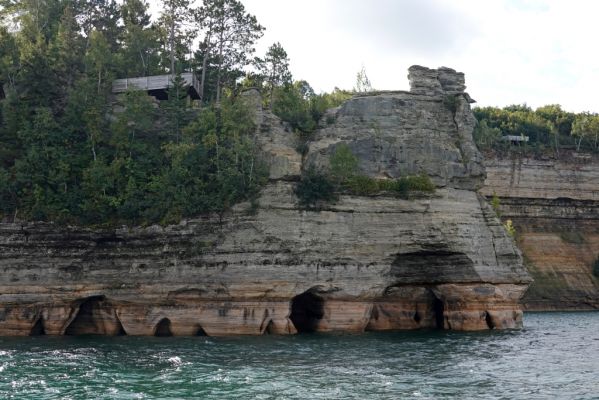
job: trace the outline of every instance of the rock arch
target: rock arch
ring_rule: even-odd
[[[299,333],[309,333],[316,332],[320,321],[324,315],[324,299],[316,293],[316,289],[309,289],[309,290],[294,297],[291,302],[291,310],[290,319],[298,332]]]
[[[125,335],[126,333],[120,321],[112,304],[106,300],[105,296],[92,296],[82,300],[78,308],[75,316],[64,331],[64,335],[105,335],[114,336]]]

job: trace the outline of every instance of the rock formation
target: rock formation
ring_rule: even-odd
[[[475,191],[484,181],[484,166],[471,138],[474,121],[464,89],[464,76],[449,69],[431,70],[414,66],[409,70],[413,92],[382,92],[352,98],[335,111],[332,123],[316,132],[305,159],[295,150],[295,138],[272,113],[262,109],[256,91],[247,92],[246,100],[256,108],[257,139],[271,167],[270,181],[260,195],[258,208],[241,203],[222,216],[209,215],[170,226],[134,227],[105,231],[38,223],[0,223],[0,335],[63,334],[191,335],[290,334],[298,332],[320,332],[436,328],[463,330],[518,328],[523,324],[519,302],[531,280],[522,265],[521,255],[484,198]],[[414,174],[428,174],[438,187],[435,193],[406,200],[390,196],[341,195],[338,201],[318,211],[300,208],[294,189],[306,164],[327,167],[328,155],[341,143],[346,143],[359,158],[360,173],[377,178],[394,178]]]
[[[576,310],[599,309],[599,278],[593,276],[592,266],[599,257],[599,161],[589,156],[563,154],[564,161],[534,159],[521,157],[505,158],[489,157],[486,163],[487,179],[481,193],[490,198],[494,193],[500,198],[500,209],[503,220],[511,219],[517,230],[517,242],[525,256],[526,266],[535,280],[523,300],[524,307],[529,310]]]

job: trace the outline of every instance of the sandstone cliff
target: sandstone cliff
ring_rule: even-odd
[[[481,193],[489,197],[495,193],[500,199],[502,219],[512,219],[517,231],[517,242],[524,255],[526,267],[534,278],[534,282],[523,299],[525,310],[582,310],[599,308],[599,279],[592,274],[592,265],[599,256],[599,160],[574,155],[565,161],[539,160],[519,157],[505,158],[489,157],[486,163],[487,179]]]
[[[173,335],[287,334],[316,331],[351,331],[432,328],[463,330],[521,327],[523,318],[519,303],[531,280],[522,264],[521,255],[484,198],[475,191],[484,181],[484,166],[471,138],[474,121],[465,89],[463,75],[449,69],[432,70],[421,67],[410,68],[411,92],[384,92],[355,97],[333,112],[335,121],[317,132],[304,159],[295,151],[296,141],[275,116],[262,109],[254,90],[245,95],[256,110],[257,139],[271,167],[270,180],[258,200],[258,208],[242,203],[223,216],[206,216],[168,227],[124,228],[108,232],[35,223],[0,223],[0,335],[52,334]],[[346,195],[319,211],[302,209],[293,190],[304,166],[311,164],[326,168],[329,154],[341,143],[346,143],[359,158],[361,174],[381,178],[391,178],[426,172],[438,186],[436,193],[405,200],[383,195],[370,197]]]

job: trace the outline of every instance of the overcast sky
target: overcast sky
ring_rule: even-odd
[[[318,91],[331,91],[335,86],[350,89],[354,85],[356,73],[364,66],[375,89],[408,89],[407,68],[415,63],[429,67],[447,66],[465,73],[469,93],[479,104],[500,106],[525,103],[533,107],[559,102],[566,110],[599,112],[599,54],[597,42],[599,38],[599,1],[588,0],[305,0],[241,0],[249,11],[267,28],[259,47],[260,54],[274,41],[279,41],[287,51],[291,60],[291,70],[295,79],[305,79]]]

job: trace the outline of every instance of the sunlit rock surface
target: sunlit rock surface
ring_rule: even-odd
[[[431,70],[416,66],[409,70],[413,92],[385,92],[355,97],[339,107],[330,123],[317,131],[304,159],[296,150],[296,139],[273,114],[261,108],[257,90],[245,94],[246,100],[256,109],[257,139],[270,166],[270,181],[261,194],[258,207],[242,203],[223,216],[206,216],[166,227],[122,228],[110,232],[32,223],[0,223],[0,335],[75,335],[79,334],[176,336],[183,335],[247,335],[433,328],[464,330],[518,328],[523,324],[519,301],[531,281],[512,239],[508,237],[487,201],[475,191],[485,178],[482,160],[472,141],[473,118],[464,88],[464,76],[449,69]],[[407,175],[429,174],[439,189],[433,194],[420,195],[408,200],[382,195],[369,197],[345,195],[320,210],[302,210],[294,191],[303,167],[310,164],[327,168],[328,156],[341,143],[346,143],[359,158],[360,173],[379,178],[396,178]]]

